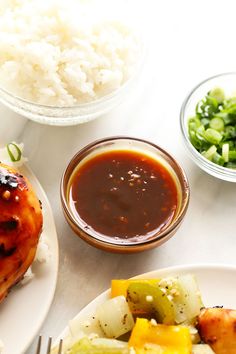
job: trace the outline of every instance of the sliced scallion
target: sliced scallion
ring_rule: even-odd
[[[207,151],[203,151],[202,154],[204,157],[210,160],[212,160],[212,159],[214,155],[217,151],[217,149],[215,145],[212,145]]]
[[[224,164],[224,160],[220,154],[216,152],[213,156],[212,158],[212,162],[213,162],[221,166],[225,165]]]
[[[224,143],[222,146],[222,157],[224,160],[224,162],[228,162],[229,160],[229,145],[228,143]]]
[[[204,118],[201,120],[201,124],[206,128],[208,128],[210,121],[208,118]]]
[[[12,162],[17,162],[21,160],[22,154],[22,153],[19,147],[14,143],[10,143],[6,145],[7,151]]]
[[[230,151],[229,152],[229,161],[236,161],[236,151],[234,150]]]
[[[218,102],[219,103],[223,102],[225,98],[225,94],[223,90],[221,88],[217,87],[215,88],[214,88],[209,92],[209,96],[212,97],[214,97]]]
[[[214,144],[219,144],[222,139],[222,135],[216,130],[211,128],[208,128],[205,132],[204,136],[209,143]]]
[[[210,128],[211,128],[220,132],[224,130],[224,122],[222,118],[218,117],[215,117],[211,119],[209,123]]]
[[[197,103],[195,111],[196,116],[190,118],[188,122],[188,129],[190,141],[197,150],[206,158],[219,165],[229,168],[235,168],[236,162],[236,97],[226,98],[224,92],[221,88],[213,88],[204,98]]]

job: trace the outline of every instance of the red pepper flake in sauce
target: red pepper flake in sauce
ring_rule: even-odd
[[[136,151],[122,150],[109,151],[96,155],[79,167],[72,177],[69,189],[69,199],[70,207],[78,218],[83,220],[87,225],[102,236],[123,239],[131,239],[136,240],[145,239],[168,226],[174,217],[178,204],[178,192],[174,179],[168,170],[159,162],[153,158]]]

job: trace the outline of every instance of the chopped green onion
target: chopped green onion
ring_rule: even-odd
[[[225,140],[231,139],[236,137],[236,131],[234,126],[230,125],[225,128],[224,137]]]
[[[224,121],[224,125],[228,125],[233,123],[234,121],[234,120],[232,116],[232,115],[227,112],[222,112],[222,111],[218,113],[214,116],[216,117],[219,117],[220,118]]]
[[[236,97],[232,97],[232,98],[227,99],[224,105],[224,109],[231,112],[231,114],[234,110],[235,112],[236,102]]]
[[[203,100],[198,103],[196,107],[196,114],[202,116],[200,117],[204,117],[208,118],[210,117],[215,113],[217,113],[218,109],[218,102],[214,97],[206,96]]]
[[[226,143],[222,145],[222,157],[224,160],[224,162],[228,162],[229,160],[229,145],[230,144]]]
[[[220,88],[217,87],[213,89],[209,92],[209,96],[215,98],[218,102],[219,103],[223,102],[225,98],[225,95],[224,91]]]
[[[209,143],[216,144],[220,144],[218,143],[222,140],[222,136],[217,130],[210,128],[209,128],[205,131],[205,135],[204,136]]]
[[[208,128],[210,121],[208,118],[202,118],[204,119],[200,119],[202,120],[200,121],[202,125],[206,128],[207,127]]]
[[[22,153],[19,147],[14,143],[8,143],[6,147],[10,158],[12,162],[17,162],[21,160]]]
[[[213,162],[219,165],[223,166],[224,164],[224,160],[220,154],[216,152],[213,156],[212,161]]]
[[[197,134],[201,136],[202,137],[204,137],[205,131],[205,127],[202,125],[200,125],[197,129]]]
[[[227,143],[229,146],[229,150],[234,150],[235,148],[235,143],[231,140],[227,140],[227,142],[225,138],[224,140],[224,136],[221,142],[220,142],[218,146],[218,150],[221,151],[224,144]]]
[[[235,150],[233,151],[229,151],[229,161],[236,161],[236,151]]]
[[[217,149],[215,145],[212,145],[207,151],[203,151],[201,154],[206,158],[210,160],[212,160],[212,159],[214,155],[217,151]]]
[[[197,137],[196,134],[196,132],[192,130],[192,131],[189,132],[189,134],[190,140],[192,144],[196,149],[200,149],[201,147],[201,143]]]
[[[189,121],[189,129],[194,129],[198,128],[201,124],[201,122],[199,118],[195,116],[195,117],[190,118]]]
[[[188,122],[188,129],[190,141],[197,150],[206,158],[219,165],[229,168],[235,168],[234,164],[236,164],[236,97],[226,98],[224,92],[221,88],[214,88],[208,92],[204,98],[197,103],[195,111],[195,116],[190,118]]]
[[[218,117],[213,117],[215,118],[211,119],[209,124],[210,128],[211,128],[220,132],[224,130],[224,122],[222,118]]]

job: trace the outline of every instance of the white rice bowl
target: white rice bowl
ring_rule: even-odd
[[[68,107],[93,101],[115,91],[127,81],[135,72],[140,58],[141,46],[139,41],[135,35],[134,31],[117,19],[103,11],[104,1],[89,2],[78,0],[49,0],[45,1],[33,0],[4,0],[0,7],[0,87],[16,96],[31,102],[49,106]]]

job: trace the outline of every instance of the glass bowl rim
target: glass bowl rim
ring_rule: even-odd
[[[78,229],[82,229],[82,231],[86,234],[86,238],[90,238],[97,242],[98,244],[115,248],[117,247],[121,249],[137,247],[136,248],[146,245],[154,243],[163,239],[173,232],[176,229],[183,219],[187,210],[189,202],[190,194],[190,188],[187,176],[184,170],[172,155],[165,150],[159,146],[147,140],[141,138],[137,138],[128,136],[118,135],[120,136],[112,136],[101,139],[95,140],[94,142],[90,143],[78,151],[70,160],[66,168],[63,173],[61,180],[60,188],[61,200],[64,211],[72,224]],[[74,161],[82,154],[101,144],[118,140],[137,141],[137,142],[146,144],[154,148],[159,154],[160,151],[163,155],[171,160],[179,172],[182,179],[183,184],[183,188],[181,188],[182,200],[182,204],[180,208],[179,212],[173,222],[171,222],[167,228],[166,228],[156,236],[154,235],[152,239],[138,242],[118,243],[114,241],[110,242],[106,240],[99,239],[97,236],[88,234],[81,226],[77,221],[70,209],[67,202],[66,193],[67,183],[65,186],[64,184],[67,173],[71,166],[73,167],[73,171],[76,169],[77,165],[74,168],[73,165]],[[178,174],[177,176],[178,180],[180,181]]]
[[[201,86],[210,81],[221,77],[228,76],[232,76],[230,75],[236,76],[236,72],[226,72],[220,74],[214,75],[203,80],[191,89],[184,100],[181,107],[180,114],[180,127],[182,135],[184,139],[185,145],[196,163],[203,167],[205,171],[207,171],[211,174],[209,171],[215,173],[214,176],[226,180],[233,182],[234,180],[236,183],[236,170],[225,167],[218,165],[207,159],[198,152],[196,148],[192,145],[189,138],[187,126],[185,120],[185,112],[188,104],[190,100],[194,94]]]

